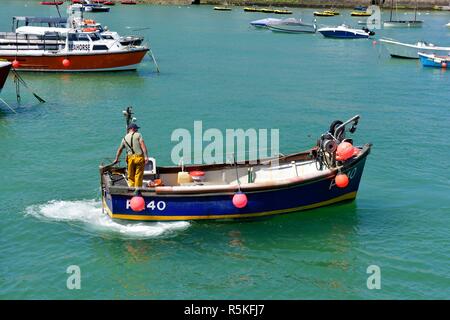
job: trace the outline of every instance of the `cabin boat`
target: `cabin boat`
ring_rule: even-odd
[[[422,66],[427,67],[443,68],[447,68],[449,66],[450,62],[450,55],[444,56],[440,56],[433,54],[427,54],[419,52],[418,54],[421,62]]]
[[[385,46],[389,53],[392,57],[414,59],[419,59],[419,52],[430,54],[446,55],[450,54],[450,47],[444,47],[433,45],[435,44],[420,41],[414,44],[403,43],[390,39],[380,39],[380,42]]]
[[[135,70],[150,49],[142,44],[143,37],[121,37],[118,33],[103,29],[101,25],[92,20],[83,19],[82,13],[85,9],[80,5],[73,5],[68,11],[72,10],[70,15],[66,20],[59,18],[13,17],[13,23],[12,32],[0,32],[0,59],[5,59],[14,63],[14,68],[24,71],[86,72],[98,71]]]
[[[244,219],[267,216],[310,209],[355,199],[367,157],[371,149],[371,143],[356,147],[352,147],[352,140],[345,138],[346,128],[350,127],[349,132],[354,132],[360,116],[356,116],[345,122],[339,121],[333,122],[329,130],[320,137],[318,145],[307,151],[265,159],[260,159],[254,162],[195,165],[189,166],[158,166],[155,159],[150,159],[144,171],[144,186],[140,188],[128,187],[126,168],[112,164],[99,166],[103,210],[113,219],[158,221],[165,220],[199,220]],[[341,144],[351,146],[350,153],[345,160],[337,155]],[[133,207],[136,197],[141,200],[142,208]]]
[[[352,28],[344,24],[337,27],[326,27],[316,30],[324,36],[330,38],[349,39],[368,38],[375,34],[375,32],[371,31],[367,28],[357,29]]]
[[[215,9],[213,10],[220,11],[232,11],[232,8],[225,6],[217,6],[213,8]]]
[[[0,60],[0,94],[2,90],[6,81],[12,66],[13,65],[9,62]]]
[[[315,33],[317,28],[314,20],[313,24],[304,23],[301,19],[291,18],[287,18],[289,19],[284,19],[278,22],[269,22],[266,24],[269,29],[274,32],[289,33]]]

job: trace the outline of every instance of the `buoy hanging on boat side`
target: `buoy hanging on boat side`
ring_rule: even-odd
[[[70,66],[71,63],[69,59],[65,58],[66,59],[63,59],[62,63],[65,68],[66,66],[66,68]]]
[[[14,60],[12,63],[13,68],[19,68],[20,64],[18,60]]]
[[[343,142],[338,145],[336,153],[336,160],[340,161],[344,161],[350,158],[354,155],[354,148],[352,144],[348,142]]]
[[[345,174],[340,173],[336,175],[335,180],[336,186],[340,187],[338,188],[343,188],[347,187],[349,183],[349,179],[347,175]]]
[[[447,63],[446,62],[442,62],[441,66],[443,67],[441,68],[447,68]]]
[[[130,206],[133,211],[139,212],[144,210],[145,208],[145,201],[143,197],[139,194],[134,196],[133,196],[131,200],[130,201]]]
[[[247,205],[248,201],[247,196],[243,193],[239,191],[235,194],[234,195],[232,200],[233,204],[236,208],[243,208]]]

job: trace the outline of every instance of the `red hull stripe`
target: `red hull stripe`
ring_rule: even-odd
[[[128,66],[136,65],[140,63],[149,49],[143,49],[143,50],[127,52],[91,54],[75,54],[44,56],[22,56],[18,55],[0,56],[0,59],[5,59],[11,62],[18,59],[19,65],[18,69],[49,71],[68,71],[99,70],[108,69],[106,70],[122,69]],[[67,58],[70,62],[68,67],[63,67],[63,60]]]

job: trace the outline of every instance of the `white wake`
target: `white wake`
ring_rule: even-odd
[[[68,201],[53,200],[43,204],[35,205],[27,207],[26,213],[39,219],[54,221],[79,222],[91,230],[119,235],[128,238],[142,238],[140,239],[160,237],[171,234],[175,232],[187,229],[191,223],[182,221],[178,222],[141,222],[119,221],[113,220],[106,214],[102,212],[101,203],[99,200],[90,200]]]

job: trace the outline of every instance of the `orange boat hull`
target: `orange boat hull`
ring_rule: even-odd
[[[103,71],[134,70],[144,57],[148,49],[110,53],[63,54],[47,55],[19,55],[0,55],[0,59],[5,59],[11,62],[17,60],[19,65],[16,69],[24,71],[42,71],[65,72],[80,72]],[[66,65],[62,64],[65,59],[69,61]]]

